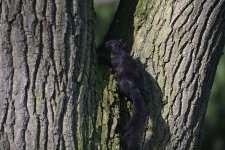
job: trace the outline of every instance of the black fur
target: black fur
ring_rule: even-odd
[[[105,46],[108,51],[110,55],[110,63],[113,71],[117,72],[118,78],[117,76],[118,88],[119,92],[126,96],[127,97],[132,100],[133,104],[133,114],[131,118],[125,127],[126,132],[122,139],[126,146],[126,150],[137,150],[142,135],[145,127],[145,124],[147,116],[146,106],[143,97],[141,93],[143,90],[144,81],[143,80],[143,76],[138,66],[135,62],[133,58],[126,52],[126,45],[120,40],[111,40],[107,42],[106,41]]]

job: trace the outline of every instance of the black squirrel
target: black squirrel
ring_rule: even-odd
[[[143,76],[138,66],[135,62],[133,58],[126,52],[126,44],[121,41],[123,40],[111,40],[107,42],[106,41],[105,46],[110,57],[110,65],[113,71],[117,73],[117,81],[118,91],[123,95],[127,97],[132,100],[133,104],[133,110],[132,112],[133,114],[131,118],[127,124],[126,123],[125,129],[126,131],[122,139],[122,143],[123,141],[127,150],[137,150],[141,138],[144,131],[147,115],[146,106],[143,97],[141,93],[143,91],[143,87],[144,83]]]

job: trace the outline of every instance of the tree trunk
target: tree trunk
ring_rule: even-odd
[[[148,103],[149,119],[147,125],[147,129],[142,147],[144,149],[166,149],[170,150],[183,149],[196,149],[199,143],[201,130],[208,101],[218,62],[223,50],[225,33],[225,20],[224,16],[225,10],[225,0],[200,0],[196,1],[192,0],[173,1],[175,0],[165,1],[140,0],[132,2],[125,0],[120,3],[118,11],[107,35],[106,39],[115,38],[113,37],[125,39],[132,53],[144,70],[145,74],[145,84],[146,102]]]
[[[72,1],[9,1],[1,0],[0,4],[1,8],[0,70],[0,149],[85,149],[120,149],[120,139],[123,134],[123,128],[129,117],[129,111],[132,105],[117,93],[115,78],[110,72],[108,66],[97,64],[93,38],[93,5],[91,0],[80,1],[76,0]],[[195,149],[198,144],[200,131],[217,65],[221,53],[224,40],[225,24],[225,0],[209,1],[211,0],[187,1],[158,1],[144,0],[134,1],[123,0],[120,5],[114,22],[107,37],[112,38],[121,37],[126,40],[135,58],[140,58],[140,66],[143,70],[145,77],[145,95],[149,113],[147,128],[142,145],[142,149]]]
[[[0,60],[0,149],[13,149],[17,150],[28,149],[86,149],[90,144],[90,136],[94,134],[92,129],[91,118],[91,112],[94,108],[91,106],[95,99],[91,99],[94,95],[94,90],[90,91],[93,78],[88,74],[94,74],[91,60],[93,53],[92,49],[93,45],[93,5],[91,0],[83,1],[72,1],[50,0],[42,1],[19,0],[11,1],[1,0],[0,5],[1,17]]]

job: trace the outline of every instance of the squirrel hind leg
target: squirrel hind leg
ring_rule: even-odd
[[[139,145],[138,142],[139,144],[138,140],[139,142],[138,136],[136,136],[131,133],[132,134],[127,134],[123,136],[122,140],[123,146],[125,150],[138,150],[139,149]]]

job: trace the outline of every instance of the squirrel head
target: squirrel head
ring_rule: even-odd
[[[113,54],[115,55],[121,53],[121,49],[122,50],[126,49],[126,45],[121,39],[119,40],[111,40],[105,43],[105,45],[106,49],[110,51],[112,55]]]
[[[111,40],[107,42],[106,41],[105,46],[108,52],[110,58],[111,64],[111,66],[115,72],[117,70],[119,65],[125,60],[126,60],[124,56],[128,56],[128,55],[125,50],[126,48],[126,44],[120,40]]]

